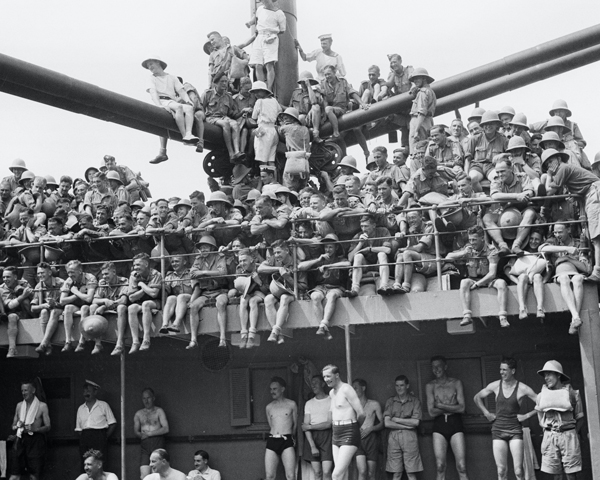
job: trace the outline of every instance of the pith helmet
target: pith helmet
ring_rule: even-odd
[[[18,183],[22,185],[25,180],[32,180],[35,178],[35,174],[32,172],[28,170],[24,172],[23,173]]]
[[[550,131],[549,132],[545,132],[542,136],[542,138],[539,143],[540,147],[545,148],[544,143],[548,141],[553,141],[558,142],[559,145],[562,150],[566,147],[556,132]]]
[[[232,206],[232,204],[225,193],[221,191],[216,191],[211,193],[211,195],[209,199],[205,204],[209,206],[213,203],[217,202],[221,202],[225,203],[230,206]]]
[[[525,149],[530,152],[530,149],[526,144],[525,140],[520,136],[514,136],[510,138],[506,151],[509,152],[513,150],[520,149]]]
[[[513,118],[509,123],[510,125],[523,127],[524,129],[528,131],[529,127],[527,123],[527,118],[524,113],[516,113]]]
[[[486,111],[484,108],[478,107],[472,110],[470,117],[469,115],[468,120],[469,122],[474,120],[481,119],[483,115]]]
[[[424,77],[427,79],[428,83],[433,83],[434,81],[433,77],[430,76],[425,68],[419,67],[418,67],[414,69],[412,74],[410,75],[409,80],[412,81],[417,77]]]
[[[512,115],[514,118],[515,113],[516,113],[514,108],[510,106],[503,106],[498,113],[499,117],[501,114],[505,114]]]
[[[14,160],[13,161],[9,167],[9,171],[10,169],[11,171],[16,168],[16,169],[20,169],[27,170],[26,164],[25,161],[19,158],[18,158]]]
[[[217,249],[217,244],[215,238],[209,235],[206,235],[201,237],[197,244],[198,246],[202,244],[207,244],[212,246]]]
[[[357,160],[352,156],[348,155],[343,158],[338,165],[339,166],[345,166],[350,168],[356,173],[360,173],[360,172],[357,167]]]
[[[157,62],[161,65],[161,66],[164,71],[167,67],[167,64],[161,58],[157,56],[153,57],[148,58],[142,62],[142,64],[143,68],[148,69],[148,65],[147,67],[148,62],[153,60]]]
[[[293,107],[287,107],[286,110],[278,115],[280,117],[285,115],[289,116],[293,118],[297,121],[300,122],[298,109],[297,109]]]
[[[547,132],[549,128],[556,127],[560,127],[563,129],[562,132],[563,135],[571,132],[571,129],[567,126],[565,124],[562,118],[558,116],[552,116],[548,121],[546,127],[544,127],[545,132],[546,130]]]
[[[309,80],[310,85],[318,85],[319,83],[318,81],[314,79],[313,74],[309,71],[302,71],[304,72],[300,73],[298,83],[300,84],[307,80]]]
[[[542,166],[544,166],[549,159],[555,156],[559,156],[561,160],[561,161],[566,162],[569,160],[569,155],[563,152],[560,152],[554,149],[550,148],[550,149],[543,150],[541,159],[542,161]]]
[[[51,186],[58,187],[58,184],[55,179],[52,175],[45,175],[44,177],[46,180],[46,184],[49,188]]]
[[[571,110],[569,109],[566,101],[561,99],[557,99],[553,104],[552,107],[549,112],[550,116],[554,116],[556,110],[565,110],[567,113],[567,117],[570,117],[572,114]]]
[[[596,153],[596,154],[594,158],[594,162],[593,160],[592,166],[598,164],[600,161],[600,152]]]
[[[259,91],[266,91],[269,95],[273,95],[273,94],[267,87],[266,83],[262,81],[257,81],[253,82],[252,87],[249,92],[253,93]]]
[[[500,124],[502,123],[499,118],[497,112],[493,111],[486,111],[482,116],[480,124],[480,126],[487,124],[495,123]]]
[[[120,184],[124,184],[123,183],[118,172],[110,170],[106,175],[107,180],[111,180],[119,182]]]
[[[543,368],[536,373],[543,377],[545,372],[553,372],[559,374],[561,381],[569,381],[570,377],[564,374],[562,365],[558,361],[554,360],[550,360],[545,363]]]

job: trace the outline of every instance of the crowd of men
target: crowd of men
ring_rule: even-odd
[[[274,376],[268,385],[273,401],[265,406],[269,430],[265,451],[265,479],[275,480],[279,462],[283,464],[287,480],[296,480],[298,456],[310,463],[316,480],[344,480],[354,459],[359,480],[375,480],[380,454],[381,433],[387,433],[385,469],[394,480],[400,480],[405,471],[409,480],[415,480],[424,469],[419,446],[419,428],[423,415],[423,406],[414,394],[407,376],[399,374],[395,379],[396,396],[388,398],[383,409],[378,401],[367,397],[367,381],[357,378],[349,385],[341,380],[338,366],[328,365],[310,379],[313,397],[305,403],[303,416],[294,401],[286,397],[286,380]],[[579,435],[584,416],[579,390],[574,390],[559,361],[549,360],[538,373],[545,380],[539,395],[516,378],[517,363],[514,358],[503,358],[499,364],[500,380],[492,382],[475,395],[474,402],[491,424],[493,451],[499,480],[508,478],[508,452],[512,457],[515,477],[519,480],[535,476],[524,457],[533,455],[530,442],[524,436],[523,422],[536,415],[543,432],[541,471],[574,480],[582,467]],[[427,411],[433,420],[433,447],[438,479],[445,479],[447,449],[451,448],[455,457],[458,476],[462,480],[468,480],[465,433],[461,416],[466,412],[462,380],[448,376],[447,360],[442,356],[435,356],[430,359],[434,379],[426,385]],[[220,480],[220,473],[208,466],[209,454],[199,449],[194,455],[194,469],[187,475],[171,467],[169,454],[165,449],[165,437],[169,432],[169,424],[164,410],[156,405],[154,390],[145,388],[142,395],[144,407],[134,415],[134,432],[140,439],[140,479],[153,480]],[[38,398],[34,382],[25,381],[21,387],[23,400],[17,404],[12,426],[16,434],[8,440],[15,442],[9,457],[10,480],[17,480],[27,472],[33,480],[39,480],[43,472],[46,452],[46,434],[51,428],[48,406]],[[84,473],[77,480],[115,480],[117,475],[103,471],[107,456],[107,441],[115,430],[117,422],[109,405],[96,397],[101,386],[87,379],[84,385],[84,402],[77,411],[76,431],[80,434],[80,451]],[[487,410],[483,400],[489,396],[495,397],[495,411]],[[525,413],[520,413],[527,396],[536,407]],[[297,448],[296,439],[303,434],[303,451]]]
[[[195,451],[193,459],[194,467],[187,475],[171,468],[169,455],[165,448],[165,437],[169,432],[169,424],[164,410],[155,404],[156,398],[153,388],[143,389],[142,398],[143,407],[134,414],[134,433],[140,440],[140,479],[159,480],[222,480],[219,471],[209,467],[209,454],[204,450]],[[35,381],[26,380],[22,382],[21,389],[23,400],[17,404],[11,429],[16,433],[7,440],[12,442],[8,457],[8,467],[11,480],[19,480],[25,473],[33,480],[39,480],[43,477],[47,452],[47,434],[51,429],[50,411],[44,400],[43,388],[37,389],[41,385]],[[115,433],[117,421],[108,403],[96,397],[101,387],[95,381],[85,380],[83,391],[84,402],[77,410],[75,430],[79,436],[80,467],[84,472],[76,480],[118,480],[116,474],[104,471],[108,458],[108,440]]]
[[[227,304],[239,304],[240,329],[243,349],[254,347],[261,303],[272,328],[268,341],[283,343],[282,332],[292,301],[309,298],[319,323],[317,334],[327,337],[337,298],[372,294],[391,295],[426,291],[429,277],[444,275],[459,279],[464,326],[472,323],[471,294],[477,288],[495,288],[498,294],[500,326],[508,328],[507,285],[518,285],[519,318],[527,318],[526,296],[531,284],[537,300],[536,317],[544,318],[544,282],[558,282],[572,318],[569,333],[578,334],[585,281],[600,282],[600,157],[591,164],[584,150],[586,142],[565,100],[556,100],[549,110],[549,119],[529,124],[525,115],[508,106],[497,111],[474,108],[465,126],[459,117],[448,126],[434,123],[435,94],[430,85],[434,80],[424,68],[405,67],[399,54],[390,55],[390,72],[385,80],[378,66],[368,68],[369,77],[356,92],[346,78],[343,57],[332,50],[332,35],[320,35],[321,47],[307,54],[296,41],[300,58],[315,63],[318,80],[308,71],[301,74],[289,107],[284,110],[273,93],[279,36],[286,31],[285,18],[275,1],[265,0],[247,26],[257,26],[248,42],[235,46],[218,32],[210,32],[204,50],[209,56],[209,88],[200,95],[194,87],[165,72],[168,64],[155,57],[141,62],[152,74],[149,92],[154,103],[172,113],[185,143],[203,152],[204,122],[221,127],[232,169],[220,182],[209,177],[210,196],[197,190],[184,197],[161,198],[150,203],[148,185],[140,175],[107,154],[101,167],[88,167],[83,178],[39,176],[28,170],[24,160],[15,159],[0,186],[2,285],[0,319],[8,322],[9,357],[15,357],[19,318],[39,318],[43,336],[37,352],[51,354],[53,337],[62,320],[66,339],[62,351],[84,351],[86,336],[74,337],[74,317],[116,314],[119,330],[113,355],[124,352],[127,326],[133,341],[129,353],[149,350],[154,315],[162,310],[161,334],[180,333],[188,316],[190,324],[189,350],[195,348],[202,307],[216,305],[221,347],[226,346]],[[330,123],[333,142],[341,135],[337,118],[355,108],[364,108],[405,92],[414,98],[411,110],[385,119],[402,131],[402,146],[394,150],[391,163],[385,146],[369,150],[361,128],[353,130],[367,158],[366,173],[352,156],[344,156],[335,169],[308,172],[307,154],[311,144],[324,142],[319,132]],[[165,138],[154,164],[167,160]],[[285,143],[287,161],[281,163],[277,143]],[[102,342],[97,338],[92,353],[102,352]],[[160,256],[167,255],[166,269],[161,268]],[[249,66],[259,80],[251,82]],[[242,49],[252,43],[250,57]]]
[[[106,154],[102,168],[89,167],[83,178],[36,176],[21,159],[14,160],[0,186],[2,276],[0,318],[8,321],[9,357],[15,357],[19,318],[39,318],[43,336],[37,352],[51,354],[53,337],[62,320],[66,339],[63,351],[84,351],[87,337],[74,338],[74,318],[113,313],[118,317],[118,337],[112,355],[122,354],[128,325],[132,339],[130,354],[149,349],[154,315],[162,309],[161,334],[179,333],[189,315],[190,325],[189,349],[196,348],[201,309],[216,305],[221,346],[226,346],[227,304],[238,304],[243,349],[254,347],[261,303],[272,328],[268,341],[283,343],[282,332],[292,301],[310,298],[319,327],[316,333],[330,339],[329,327],[338,298],[377,294],[387,295],[426,291],[429,278],[440,274],[460,279],[459,295],[463,306],[463,326],[472,322],[470,302],[473,289],[488,287],[498,290],[500,326],[507,327],[507,284],[518,285],[519,318],[528,317],[525,299],[531,284],[537,301],[536,317],[544,318],[544,282],[558,282],[572,317],[569,333],[578,333],[584,281],[600,281],[600,180],[582,152],[566,149],[570,133],[547,131],[539,138],[516,132],[505,113],[475,111],[469,121],[470,135],[460,140],[462,122],[453,121],[454,134],[438,124],[431,129],[428,140],[416,142],[415,152],[407,157],[401,149],[394,151],[391,164],[385,147],[375,147],[371,153],[371,169],[362,175],[353,156],[343,157],[335,173],[321,172],[319,185],[309,184],[297,193],[278,182],[276,167],[266,164],[257,171],[242,164],[235,166],[230,186],[211,181],[208,199],[198,190],[188,196],[148,201],[148,185],[139,175]],[[556,102],[545,128],[571,115],[564,102]],[[102,339],[95,339],[94,355],[102,351]],[[167,256],[166,269],[161,269],[160,254]],[[574,122],[567,130],[579,131]],[[493,180],[487,183],[482,172]]]

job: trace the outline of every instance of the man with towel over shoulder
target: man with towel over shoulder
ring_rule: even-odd
[[[38,480],[42,477],[46,448],[46,439],[45,434],[50,430],[51,426],[47,404],[39,400],[35,395],[36,387],[32,381],[25,381],[20,384],[23,400],[17,404],[12,426],[13,431],[16,431],[15,438],[16,445],[10,451],[10,480],[19,480],[22,475],[29,474],[30,480]]]

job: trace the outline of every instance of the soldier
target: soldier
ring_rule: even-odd
[[[266,444],[265,457],[266,480],[275,480],[280,457],[283,464],[287,480],[294,480],[296,476],[296,462],[294,434],[297,426],[297,404],[292,400],[285,398],[284,393],[287,386],[285,380],[279,377],[272,377],[270,385],[270,391],[273,401],[266,406],[266,414],[270,429]]]
[[[357,378],[353,381],[352,385],[364,410],[365,416],[365,420],[360,428],[361,438],[361,444],[356,454],[356,459],[358,474],[358,480],[374,480],[376,475],[377,467],[377,461],[379,454],[379,431],[383,430],[384,426],[384,421],[381,406],[376,400],[368,399],[366,395],[367,383],[364,379]]]

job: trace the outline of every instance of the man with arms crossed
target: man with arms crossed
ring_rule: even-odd
[[[356,461],[358,473],[358,480],[375,480],[379,447],[379,436],[378,431],[382,430],[384,426],[381,405],[377,401],[368,399],[366,395],[367,383],[364,379],[358,378],[353,381],[352,385],[364,410],[365,416],[365,420],[360,428],[361,438],[361,444],[356,454]],[[377,424],[374,423],[377,419]]]
[[[331,398],[324,390],[326,384],[321,375],[314,375],[311,380],[311,387],[315,395],[312,399],[308,400],[305,405],[304,422],[302,426],[306,439],[304,446],[303,456],[305,460],[310,461],[314,474],[316,480],[331,480],[331,476],[333,467],[331,417]]]
[[[531,388],[520,382],[514,377],[517,365],[514,358],[503,358],[500,364],[500,371],[501,379],[491,383],[474,396],[474,401],[487,419],[493,423],[492,428],[493,450],[494,458],[497,466],[498,480],[504,480],[508,479],[507,467],[508,451],[509,447],[512,454],[515,476],[519,480],[524,480],[523,459],[524,452],[523,441],[523,433],[521,423],[536,414],[535,409],[523,415],[519,414],[522,398],[526,396],[536,403],[537,396]],[[496,414],[490,412],[484,407],[483,399],[493,393],[496,398]]]
[[[103,456],[101,452],[97,450],[89,449],[84,455],[84,467],[85,473],[78,476],[76,480],[118,480],[118,477],[113,473],[103,471]]]
[[[26,381],[21,384],[22,401],[17,404],[11,430],[15,431],[14,441],[17,443],[9,450],[10,468],[8,472],[11,480],[19,480],[25,472],[29,474],[30,480],[39,480],[42,476],[46,451],[46,439],[45,434],[50,430],[51,426],[47,404],[39,400],[35,395],[36,389],[32,382]]]
[[[436,480],[445,480],[447,447],[449,443],[455,456],[457,472],[461,480],[468,480],[465,456],[466,450],[464,432],[461,415],[465,410],[465,404],[463,386],[459,379],[448,377],[447,372],[447,363],[444,356],[433,356],[431,360],[432,371],[435,378],[426,385],[427,405],[429,415],[434,418],[433,431],[433,444],[436,461],[437,474]]]
[[[398,375],[395,380],[395,388],[397,395],[387,400],[384,411],[384,425],[391,430],[388,440],[386,471],[393,474],[393,480],[400,480],[405,469],[409,480],[416,480],[416,473],[423,471],[423,465],[420,455],[416,429],[419,425],[422,417],[422,410],[420,401],[409,392],[409,379],[404,375]]]
[[[144,478],[147,480],[186,480],[187,478],[184,473],[170,467],[170,456],[166,450],[162,449],[158,449],[153,451],[150,457],[150,466],[153,473]]]
[[[296,430],[297,424],[297,406],[295,402],[284,397],[284,393],[286,388],[286,381],[279,377],[272,377],[270,385],[270,391],[273,401],[267,405],[266,410],[267,418],[270,428],[270,434],[267,440],[265,455],[265,462],[266,480],[274,480],[276,476],[280,456],[285,470],[286,480],[295,480],[296,476],[296,466],[295,445],[293,434]]]
[[[322,371],[324,380],[331,389],[330,392],[333,430],[332,441],[333,457],[335,466],[332,475],[332,480],[344,480],[349,466],[360,445],[360,426],[365,418],[364,410],[353,388],[341,380],[338,367],[330,364],[324,367]]]
[[[164,447],[165,443],[164,435],[169,434],[169,424],[163,409],[155,405],[155,395],[153,389],[148,387],[143,390],[142,397],[144,408],[137,411],[134,417],[134,429],[135,433],[141,440],[140,444],[141,448],[140,457],[140,474],[142,480],[151,473],[151,469],[149,465],[151,452]]]

